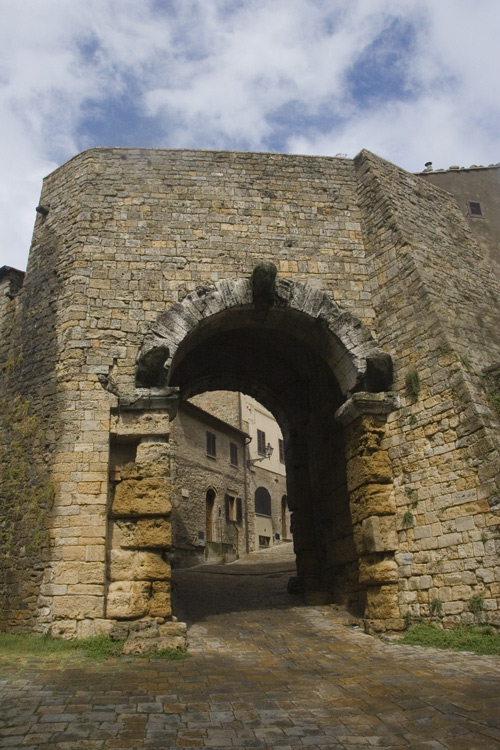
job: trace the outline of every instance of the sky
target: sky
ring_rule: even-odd
[[[436,168],[500,162],[500,2],[494,0],[216,0],[0,0],[0,264],[25,269],[43,177],[80,151],[98,146],[186,148],[278,152],[353,157],[364,147],[414,173],[430,160]]]

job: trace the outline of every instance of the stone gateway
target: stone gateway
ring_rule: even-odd
[[[500,271],[476,241],[453,196],[365,151],[351,159],[264,154],[174,150],[94,149],[77,156],[45,179],[26,274],[6,267],[1,270],[0,345],[2,409],[0,559],[1,628],[82,637],[99,633],[153,633],[157,639],[182,639],[182,627],[173,621],[170,560],[175,559],[171,530],[174,452],[169,437],[179,403],[210,390],[240,391],[259,400],[275,417],[282,431],[297,572],[291,584],[293,590],[341,603],[363,615],[369,630],[402,629],[405,619],[421,615],[448,625],[479,620],[500,626],[500,389]]]

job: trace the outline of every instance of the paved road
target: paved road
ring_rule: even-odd
[[[281,750],[372,747],[486,750],[500,747],[500,658],[448,653],[394,645],[371,638],[352,626],[352,621],[330,607],[305,607],[283,593],[291,565],[287,550],[280,549],[277,560],[271,552],[221,568],[177,572],[177,601],[189,623],[191,658],[181,662],[129,658],[97,664],[76,662],[61,668],[56,659],[29,658],[10,663],[0,657],[0,747],[65,750],[148,748],[162,750],[188,748],[277,748]]]

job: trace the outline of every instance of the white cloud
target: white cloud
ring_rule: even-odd
[[[128,128],[139,127],[137,134],[127,133],[126,142],[140,145],[145,122],[151,130],[151,144],[164,147],[239,148],[264,150],[277,147],[294,152],[355,155],[363,146],[413,171],[430,159],[438,166],[498,161],[497,42],[500,30],[500,7],[497,0],[404,0],[202,0],[22,0],[2,0],[2,24],[0,28],[0,263],[24,266],[43,174],[86,146],[119,144]],[[361,97],[352,85],[352,75],[366,50],[396,20],[411,40],[393,64],[401,89],[391,96]],[[387,72],[382,65],[389,52],[382,46],[362,72],[374,86]],[[107,117],[117,142],[100,143],[97,127]],[[134,102],[136,110],[127,117],[126,101]]]

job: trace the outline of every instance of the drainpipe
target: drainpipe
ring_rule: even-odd
[[[251,438],[245,439],[244,449],[243,464],[244,478],[244,499],[243,497],[244,507],[245,533],[245,546],[246,554],[249,554],[250,550],[249,539],[249,524],[248,501],[248,477],[247,454],[247,446],[251,440]],[[238,411],[239,427],[242,431],[242,395],[239,391],[238,396]]]

